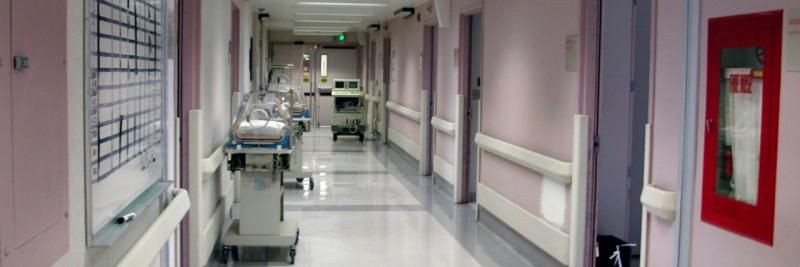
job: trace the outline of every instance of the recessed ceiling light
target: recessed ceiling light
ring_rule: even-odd
[[[364,7],[387,7],[388,3],[384,1],[379,2],[361,1],[346,1],[342,2],[330,1],[298,1],[295,5],[306,6],[341,6]]]

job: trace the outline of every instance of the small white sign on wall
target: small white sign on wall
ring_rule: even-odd
[[[578,68],[578,35],[570,35],[566,37],[565,48],[565,70],[568,72],[577,72]]]
[[[786,70],[794,72],[800,72],[800,8],[796,9],[792,9],[785,12],[785,19],[784,32],[785,45],[783,54]]]

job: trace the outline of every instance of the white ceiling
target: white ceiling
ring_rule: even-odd
[[[394,11],[403,7],[414,7],[426,0],[252,0],[253,10],[258,14],[260,8],[264,8],[264,12],[269,13],[270,17],[267,24],[269,29],[278,30],[293,30],[297,33],[315,34],[326,33],[336,34],[347,31],[365,31],[370,24],[392,20]]]

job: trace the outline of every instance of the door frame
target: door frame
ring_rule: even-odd
[[[389,93],[391,81],[392,69],[392,52],[391,39],[387,31],[382,38],[382,43],[383,57],[381,70],[382,72],[382,81],[378,81],[383,85],[378,87],[383,88],[380,101],[381,105],[380,109],[382,113],[382,126],[383,132],[381,136],[381,143],[388,144],[388,135],[390,124],[389,122],[390,112],[385,104],[389,99]]]
[[[697,109],[699,84],[700,31],[701,27],[700,0],[681,0],[686,9],[685,44],[682,79],[685,87],[681,90],[682,109],[678,116],[682,119],[681,130],[680,167],[677,185],[679,189],[678,200],[679,207],[675,219],[678,224],[678,229],[673,237],[674,266],[688,266],[690,262],[690,244],[691,240],[695,166],[695,159],[697,120]],[[597,102],[599,85],[600,13],[601,0],[582,0],[581,5],[580,42],[581,59],[580,74],[580,98],[579,111],[590,118],[589,131],[589,143],[594,144],[597,131]],[[595,150],[594,146],[589,146],[587,173],[586,231],[584,249],[584,261],[590,266],[594,266],[594,251],[596,231],[596,195]],[[654,67],[656,63],[655,57],[651,59],[649,122],[653,123],[653,112],[655,91],[652,82],[655,78]],[[658,34],[655,29],[657,25],[657,2],[652,3],[651,29],[651,41]],[[646,264],[647,249],[642,249],[640,261]],[[647,233],[642,233],[641,239],[643,244],[647,245]],[[648,221],[642,219],[642,228],[646,230]],[[651,42],[651,56],[654,52],[652,48],[656,42]],[[649,157],[644,163],[651,164]]]
[[[601,37],[601,46],[612,47],[611,51],[603,49],[600,57],[627,59],[623,67],[616,60],[601,62],[600,88],[596,103],[598,111],[596,134],[600,136],[602,148],[598,148],[594,155],[596,176],[603,176],[604,181],[597,183],[596,208],[597,235],[612,235],[637,246],[631,248],[631,255],[640,255],[643,225],[643,205],[639,199],[645,184],[646,155],[647,145],[646,129],[649,118],[650,102],[652,43],[652,0],[634,2],[618,1],[614,3],[604,2],[603,10],[618,10],[603,15],[610,20],[601,22],[601,29],[609,30],[610,38]],[[614,107],[628,107],[626,112]],[[619,50],[625,46],[631,46],[626,50]],[[626,189],[616,185],[627,185]],[[627,73],[619,73],[620,69]]]
[[[437,51],[438,27],[435,22],[423,25],[423,54],[422,58],[423,76],[421,95],[420,100],[420,146],[421,152],[419,166],[419,175],[427,176],[432,174],[433,158],[435,154],[435,130],[431,125],[431,120],[436,114],[436,109],[435,105],[436,97],[437,61]]]
[[[483,13],[483,1],[479,1],[478,3],[462,8],[458,14],[459,18],[459,48],[457,48],[458,72],[457,111],[456,117],[455,150],[455,160],[456,178],[453,197],[455,202],[461,204],[470,202],[469,187],[469,164],[465,163],[470,154],[470,143],[474,141],[469,139],[469,132],[470,126],[469,117],[465,116],[465,112],[469,111],[470,101],[470,79],[471,16],[476,14]],[[476,162],[470,162],[470,164],[476,164],[476,175],[479,176],[480,170],[480,148],[472,153],[479,153]],[[479,116],[478,120],[478,131],[480,132],[481,127]],[[476,115],[480,115],[480,107]],[[480,47],[483,51],[484,44]],[[480,43],[485,44],[484,39]],[[483,24],[484,17],[481,18]]]
[[[679,207],[675,217],[678,224],[678,230],[674,239],[674,250],[676,262],[676,266],[690,266],[690,247],[692,227],[694,194],[694,182],[696,158],[695,150],[698,138],[697,133],[699,90],[699,81],[700,53],[701,49],[700,44],[701,14],[700,0],[684,0],[684,6],[686,7],[685,52],[682,69],[684,70],[683,76],[684,86],[682,93],[683,107],[680,114],[682,119],[681,132],[681,147],[680,176],[677,182]]]
[[[581,4],[580,45],[579,81],[580,85],[579,93],[580,99],[579,112],[589,117],[589,125],[588,144],[594,144],[596,139],[599,113],[598,107],[600,78],[599,68],[600,62],[600,50],[601,0],[583,0]],[[588,266],[595,266],[595,238],[597,231],[596,227],[597,223],[596,209],[597,197],[596,193],[597,187],[595,145],[589,145],[588,150],[586,192],[586,213],[584,243],[584,257],[583,262]]]

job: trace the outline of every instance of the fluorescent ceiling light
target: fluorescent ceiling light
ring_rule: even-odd
[[[319,30],[328,31],[346,31],[350,29],[351,28],[345,27],[321,27],[303,26],[296,26],[298,27],[293,27],[294,30],[305,31]]]
[[[294,32],[291,34],[299,36],[337,36],[343,33],[340,32],[338,33],[332,32]]]
[[[305,6],[341,6],[362,7],[387,7],[389,3],[384,1],[380,2],[358,1],[349,1],[338,2],[336,1],[300,1],[296,2],[296,5]]]
[[[292,31],[295,32],[317,32],[334,33],[342,33],[346,31],[341,30],[300,30],[296,29]]]
[[[354,24],[361,23],[361,21],[359,20],[294,20],[295,23],[333,23],[350,24]]]
[[[309,17],[307,16],[315,17],[313,16],[330,17],[370,17],[373,15],[371,14],[367,14],[347,13],[296,13],[293,15],[298,16],[304,16]]]
[[[345,30],[349,29],[349,27],[343,26],[295,26],[294,29],[312,29],[310,30],[317,29],[322,29],[335,30],[342,29],[340,30]]]

